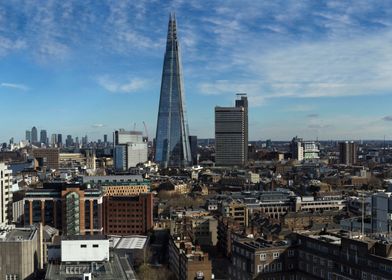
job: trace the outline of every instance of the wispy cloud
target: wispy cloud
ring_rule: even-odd
[[[30,88],[25,85],[21,84],[9,83],[3,82],[1,83],[0,84],[1,88],[2,87],[14,89],[19,90],[25,91],[30,90],[28,89]]]
[[[92,127],[95,128],[101,128],[105,127],[105,125],[100,123],[96,123],[98,124],[93,124]]]
[[[310,118],[318,118],[319,116],[319,114],[314,113],[312,114],[308,114],[307,117]]]
[[[126,79],[122,81],[120,81],[112,77],[108,76],[102,76],[97,78],[97,83],[101,86],[106,90],[112,93],[132,93],[142,89],[148,84],[148,80],[134,77]]]

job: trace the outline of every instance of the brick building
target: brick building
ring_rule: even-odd
[[[153,226],[153,193],[142,193],[137,196],[104,196],[104,216],[103,225],[105,234],[116,235],[146,234]]]

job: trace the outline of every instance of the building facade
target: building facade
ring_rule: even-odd
[[[11,217],[12,203],[12,172],[5,164],[0,162],[0,224],[5,224],[9,223]]]
[[[104,196],[104,219],[103,223],[104,227],[104,233],[110,235],[122,235],[145,234],[153,227],[153,193],[142,193],[137,196]]]
[[[123,128],[114,132],[114,166],[116,170],[126,170],[132,167],[135,167],[138,163],[142,163],[147,161],[148,157],[148,151],[147,142],[144,140],[142,132],[136,131],[125,131]]]
[[[39,223],[57,228],[65,235],[70,235],[101,234],[103,229],[102,224],[102,211],[103,195],[100,189],[88,189],[78,185],[63,185],[53,184],[52,186],[41,189],[30,190],[26,192],[24,200],[24,223],[26,226]]]
[[[171,14],[169,22],[166,49],[164,58],[161,87],[159,107],[157,124],[155,150],[155,161],[163,167],[171,167],[188,166],[192,164],[191,153],[189,139],[189,132],[186,114],[185,103],[185,93],[183,88],[181,59],[178,39],[176,21],[175,17]]]
[[[339,142],[339,162],[340,164],[351,165],[355,165],[357,161],[357,144],[353,141],[347,141],[343,142]]]
[[[215,107],[215,164],[219,166],[242,166],[247,163],[248,155],[248,102],[246,96],[241,95],[239,99],[236,100],[235,107]]]

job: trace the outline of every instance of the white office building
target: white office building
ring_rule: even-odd
[[[114,132],[114,165],[116,170],[126,170],[132,167],[134,167],[139,163],[145,163],[148,159],[148,149],[147,142],[144,141],[143,137],[142,132],[138,131],[126,131],[123,129]]]

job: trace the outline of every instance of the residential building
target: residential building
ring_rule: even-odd
[[[232,218],[241,225],[246,227],[247,225],[248,227],[248,222],[249,222],[247,205],[241,201],[239,200],[228,200],[226,201],[222,201],[220,205],[219,206],[219,212],[220,210],[222,216],[225,217],[230,217]]]
[[[299,160],[297,161],[310,160],[319,159],[319,151],[318,144],[314,141],[305,141],[301,138],[298,138],[297,136],[292,139],[292,140],[290,144],[292,159]]]
[[[12,170],[7,168],[9,167],[0,161],[0,225],[3,224],[8,224],[12,218],[11,216],[12,206]]]
[[[189,141],[189,133],[185,105],[185,92],[184,92],[181,61],[177,31],[177,23],[174,15],[170,15],[168,30],[166,49],[164,57],[160,97],[157,125],[155,147],[155,161],[163,167],[169,167],[190,166],[192,163],[191,151]]]
[[[170,235],[169,242],[169,268],[175,275],[176,279],[181,280],[191,280],[198,279],[209,280],[213,279],[212,276],[212,266],[211,262],[207,253],[203,252],[199,246],[195,246],[189,237],[181,234]]]
[[[228,269],[228,278],[234,280],[251,280],[256,278],[261,279],[282,279],[289,276],[289,270],[294,270],[297,262],[294,249],[289,249],[290,245],[290,241],[269,242],[260,238],[256,239],[250,238],[241,238],[233,241],[231,264]]]
[[[235,103],[235,107],[215,107],[215,164],[219,166],[242,166],[246,164],[248,159],[248,103],[246,95],[241,94]]]
[[[340,142],[339,145],[339,163],[347,165],[355,165],[357,161],[357,144],[353,141],[346,141],[344,142]]]

